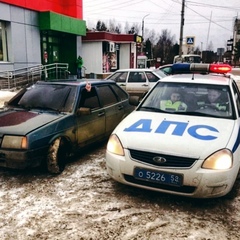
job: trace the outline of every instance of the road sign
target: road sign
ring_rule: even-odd
[[[187,37],[186,40],[187,45],[194,45],[194,43],[195,37]]]

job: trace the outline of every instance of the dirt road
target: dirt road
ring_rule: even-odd
[[[200,200],[178,197],[171,195],[156,193],[130,187],[119,184],[110,179],[106,172],[105,163],[105,144],[85,152],[69,163],[62,174],[54,177],[37,170],[20,172],[0,169],[0,239],[16,239],[20,240],[41,239],[101,240],[106,239],[122,240],[149,239],[153,240],[166,239],[190,239],[203,240],[240,239],[240,193],[233,200],[225,198],[217,199]],[[240,192],[239,185],[236,192]]]

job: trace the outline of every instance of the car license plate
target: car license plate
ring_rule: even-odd
[[[146,181],[153,182],[161,184],[172,185],[177,186],[181,186],[183,182],[183,175],[170,173],[164,172],[155,171],[146,169],[139,168],[135,168],[134,171],[134,176],[136,179],[140,179]]]

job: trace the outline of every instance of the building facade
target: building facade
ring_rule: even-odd
[[[89,31],[82,39],[83,48],[82,49],[82,56],[84,60],[84,65],[86,68],[86,74],[94,73],[101,75],[101,74],[105,75],[108,73],[116,71],[117,69],[132,68],[136,68],[137,50],[137,44],[136,44],[138,36],[133,34],[120,34],[105,32],[98,31],[94,32]]]
[[[37,65],[38,64],[65,63],[69,63],[69,72],[76,73],[76,64],[75,64],[77,56],[81,54],[82,50],[82,36],[86,36],[86,22],[82,19],[83,13],[82,0],[33,0],[0,0],[0,71],[9,71]]]

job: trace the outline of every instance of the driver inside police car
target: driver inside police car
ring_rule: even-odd
[[[226,111],[226,106],[227,102],[223,100],[222,91],[217,89],[208,89],[208,91],[207,98],[203,99],[199,102],[200,104],[200,106],[204,106],[204,107],[208,106],[212,107],[211,106],[217,110],[224,111]]]
[[[214,89],[209,89],[208,92],[208,100],[210,104],[216,104],[221,95],[221,91]]]
[[[179,111],[186,111],[187,107],[187,105],[183,102],[181,100],[182,95],[179,90],[175,90],[171,92],[170,99],[166,100],[162,100],[160,103],[160,109],[162,110]]]

